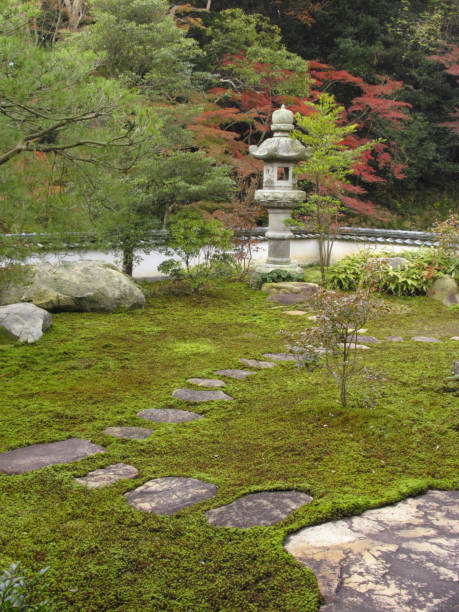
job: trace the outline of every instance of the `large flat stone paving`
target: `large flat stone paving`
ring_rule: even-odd
[[[171,408],[166,409],[146,409],[139,412],[136,414],[141,418],[150,421],[155,422],[178,423],[187,422],[203,418],[203,416],[193,412]]]
[[[409,498],[397,504],[367,511],[359,516],[306,528],[287,538],[285,548],[299,561],[314,570],[326,603],[320,612],[452,612],[459,609],[458,564],[459,542],[459,491],[431,491],[417,498]]]
[[[122,463],[118,463],[106,467],[89,472],[86,476],[74,479],[79,483],[90,489],[106,487],[122,479],[130,479],[135,478],[138,474],[138,470],[133,466]]]
[[[197,479],[181,477],[163,477],[146,482],[145,484],[125,494],[127,503],[136,509],[146,512],[167,515],[171,515],[189,506],[210,498],[216,494],[217,490],[217,486]]]
[[[242,497],[227,505],[207,511],[206,516],[211,525],[220,526],[246,528],[256,526],[265,526],[277,523],[302,506],[311,502],[312,498],[303,492],[293,491],[268,491],[249,494]]]
[[[71,438],[67,440],[49,443],[41,443],[5,452],[0,455],[0,471],[9,474],[20,474],[32,471],[52,465],[73,462],[87,457],[97,453],[106,452],[103,447],[93,444],[87,440],[75,438]]]

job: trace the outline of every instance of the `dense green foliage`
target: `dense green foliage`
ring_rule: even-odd
[[[289,317],[265,301],[265,294],[233,283],[202,296],[161,295],[162,284],[154,284],[146,309],[114,314],[61,313],[53,315],[53,326],[36,345],[0,346],[2,405],[0,428],[0,451],[35,443],[81,437],[104,446],[107,453],[21,475],[0,475],[0,568],[18,560],[33,572],[47,566],[48,593],[58,609],[77,610],[251,611],[315,612],[318,608],[318,592],[313,574],[282,549],[283,538],[302,527],[353,514],[432,488],[457,488],[457,397],[444,391],[444,381],[451,367],[456,344],[447,338],[458,333],[457,315],[429,298],[390,298],[393,313],[372,321],[369,332],[381,338],[388,334],[401,334],[407,342],[380,344],[365,352],[366,364],[384,373],[384,396],[370,410],[358,391],[344,412],[336,402],[335,384],[320,371],[299,373],[291,363],[278,364],[274,371],[261,371],[244,381],[227,380],[227,391],[236,400],[192,407],[206,418],[186,424],[152,424],[153,436],[142,441],[116,439],[100,433],[109,425],[146,425],[135,414],[144,408],[184,407],[170,396],[190,376],[211,376],[216,368],[238,367],[240,357],[256,358],[268,351],[284,350],[279,328],[299,331],[305,327],[304,317]],[[251,491],[288,488],[309,492],[315,500],[278,525],[240,530],[211,527],[203,513]],[[128,506],[122,494],[152,478],[164,476],[189,476],[217,484],[219,488],[216,497],[169,517],[139,512]],[[139,468],[139,478],[91,491],[75,483],[74,478],[120,461]],[[441,337],[442,343],[423,345],[409,341],[410,336],[427,333]]]
[[[456,257],[443,254],[432,248],[409,252],[404,252],[398,255],[408,261],[394,268],[389,264],[390,258],[395,256],[390,252],[386,256],[386,262],[383,254],[378,254],[377,258],[364,251],[356,255],[345,257],[329,269],[328,284],[331,288],[347,291],[352,291],[361,286],[366,286],[370,284],[383,293],[405,296],[425,294],[434,279],[446,274],[456,277],[459,269],[459,262]]]
[[[275,269],[268,272],[258,273],[254,277],[254,287],[261,288],[264,283],[292,282],[304,281],[304,275],[301,273],[294,273],[287,270],[281,269]]]

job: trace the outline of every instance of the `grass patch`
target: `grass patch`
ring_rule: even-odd
[[[298,330],[311,323],[304,317],[286,317],[265,300],[266,295],[238,284],[229,284],[204,296],[161,296],[159,284],[148,287],[149,299],[145,310],[107,314],[64,313],[53,315],[53,326],[36,345],[0,345],[2,398],[0,416],[0,452],[35,443],[82,437],[104,446],[107,452],[72,464],[60,465],[17,476],[0,475],[0,568],[18,560],[31,571],[50,565],[47,577],[58,610],[271,611],[311,612],[318,609],[319,595],[314,575],[285,552],[281,545],[286,535],[302,527],[352,514],[434,488],[457,488],[457,395],[445,391],[444,379],[457,352],[457,342],[447,339],[459,333],[458,314],[427,298],[391,298],[392,313],[370,322],[368,332],[377,336],[402,335],[406,342],[377,344],[360,356],[368,365],[385,373],[385,392],[372,410],[356,401],[344,412],[338,403],[335,386],[322,372],[299,373],[287,362],[242,381],[228,380],[225,389],[236,401],[187,406],[170,395],[190,377],[213,377],[213,369],[240,368],[239,357],[262,358],[262,353],[283,351],[279,328]],[[205,510],[227,503],[249,491],[296,488],[312,495],[315,501],[276,526],[240,530],[211,527],[204,517]],[[217,484],[217,496],[170,517],[142,514],[127,505],[122,494],[150,479],[165,476],[189,476]],[[205,419],[183,424],[151,424],[154,434],[144,441],[119,440],[101,433],[108,425],[150,425],[135,415],[144,408],[181,407],[205,414]],[[121,460],[138,468],[140,477],[99,490],[87,490],[75,483],[74,478]],[[413,335],[436,335],[443,341],[438,344],[421,344],[407,340]]]

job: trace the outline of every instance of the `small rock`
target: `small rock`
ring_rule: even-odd
[[[271,353],[267,353],[263,355],[266,359],[271,359],[275,361],[296,361],[294,356],[288,353],[283,353],[275,354]]]
[[[146,409],[139,412],[136,414],[141,418],[150,421],[155,422],[178,423],[187,422],[203,418],[202,416],[193,412],[171,408],[167,409]]]
[[[103,433],[109,435],[119,438],[130,439],[134,439],[139,440],[148,438],[153,432],[153,430],[147,428],[139,427],[115,427],[109,427],[104,430]]]
[[[372,344],[381,343],[381,340],[373,336],[361,335],[357,335],[356,340],[357,343],[364,344]]]
[[[189,383],[204,387],[213,387],[213,388],[225,386],[227,384],[221,380],[213,379],[191,378],[190,378],[186,380]]]
[[[451,340],[459,341],[459,336],[454,336],[450,337],[450,341]]]
[[[245,365],[249,367],[251,367],[259,369],[265,369],[275,367],[276,364],[271,362],[249,359],[241,358],[239,361]]]
[[[0,330],[4,330],[2,335],[8,340],[29,343],[36,342],[51,325],[52,320],[50,314],[45,310],[30,303],[17,303],[0,307]]]
[[[227,369],[225,370],[220,370],[214,371],[214,374],[240,380],[244,379],[248,376],[257,374],[256,372],[244,370],[234,369]]]
[[[420,342],[429,343],[433,343],[440,342],[439,339],[433,337],[415,336],[417,337],[412,337],[411,340]]]
[[[384,257],[382,258],[377,258],[376,261],[381,264],[389,267],[393,269],[401,268],[405,268],[409,263],[408,259],[401,257]]]
[[[90,489],[101,488],[112,484],[122,479],[130,479],[134,478],[138,475],[138,471],[135,467],[122,463],[118,463],[107,467],[90,472],[85,477],[75,478],[76,481]]]
[[[172,394],[173,397],[184,401],[195,403],[210,401],[229,401],[233,400],[233,398],[221,391],[202,391],[187,389],[176,389]]]
[[[138,510],[158,514],[168,515],[169,516],[189,506],[210,498],[216,494],[218,487],[215,485],[191,478],[177,477],[165,477],[148,481],[141,486],[125,494],[126,499],[128,504]]]
[[[387,336],[386,335],[385,340],[392,342],[403,342],[403,338],[400,336]]]

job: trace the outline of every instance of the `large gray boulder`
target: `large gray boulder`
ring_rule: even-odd
[[[81,260],[74,262],[63,262],[56,264],[36,264],[25,267],[23,275],[3,291],[0,297],[0,304],[10,304],[18,302],[30,302],[49,311],[112,311],[118,308],[130,308],[145,305],[145,298],[142,292],[130,277],[122,273],[114,266],[102,261]]]
[[[429,291],[429,295],[434,299],[440,301],[446,306],[450,306],[455,304],[459,304],[459,289],[458,285],[453,277],[446,275],[435,280]]]
[[[287,305],[306,302],[319,290],[319,286],[315,283],[303,282],[281,282],[277,283],[264,283],[261,290],[269,294],[267,300]]]
[[[29,343],[33,343],[40,339],[44,331],[51,326],[51,315],[45,310],[29,303],[18,303],[5,306],[0,306],[0,338],[7,340]]]

